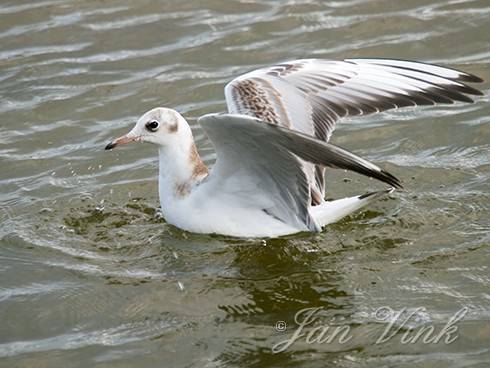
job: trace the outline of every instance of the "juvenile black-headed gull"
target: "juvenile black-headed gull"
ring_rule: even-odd
[[[145,113],[130,132],[107,145],[106,150],[135,140],[155,143],[159,149],[159,193],[162,210],[167,222],[185,230],[198,233],[214,233],[244,237],[273,237],[305,231],[318,232],[326,225],[342,218],[377,198],[403,186],[397,178],[364,159],[337,146],[327,143],[339,118],[355,115],[362,115],[405,106],[432,105],[438,103],[473,102],[467,95],[483,95],[480,91],[468,86],[464,82],[482,82],[480,78],[460,71],[417,62],[385,59],[348,59],[341,61],[307,59],[288,62],[250,72],[231,81],[224,89],[229,113],[205,115],[198,120],[216,150],[217,160],[211,170],[203,163],[197,151],[191,130],[185,119],[176,111],[166,108],[155,108]],[[324,171],[326,167],[346,169],[377,179],[391,186],[387,190],[331,201],[325,201]]]

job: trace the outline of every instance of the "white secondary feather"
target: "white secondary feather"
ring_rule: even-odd
[[[480,78],[460,71],[416,62],[384,59],[349,59],[342,61],[307,59],[288,62],[250,72],[231,81],[224,89],[229,114],[211,114],[198,119],[216,149],[217,160],[210,172],[199,158],[188,123],[172,109],[156,108],[143,115],[130,133],[109,144],[107,149],[136,140],[148,141],[159,145],[160,160],[159,192],[164,214],[168,222],[186,230],[202,233],[216,233],[238,236],[278,236],[303,231],[320,231],[322,227],[347,215],[381,196],[401,187],[399,180],[372,163],[328,142],[337,121],[342,117],[374,113],[398,107],[472,101],[468,95],[481,95],[480,91],[468,86],[465,82],[481,82]],[[329,202],[324,201],[324,171],[328,167],[346,169],[378,179],[390,185],[391,189]]]

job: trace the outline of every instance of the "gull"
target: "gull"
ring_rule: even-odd
[[[176,110],[161,107],[155,108],[142,115],[129,133],[114,140],[106,146],[108,150],[120,145],[135,141],[151,142],[159,148],[159,194],[162,211],[167,222],[186,231],[197,233],[212,233],[240,237],[275,237],[302,232],[320,232],[323,227],[350,214],[376,199],[403,187],[396,177],[363,158],[328,142],[338,120],[346,117],[369,114],[407,106],[449,104],[458,101],[469,103],[474,102],[469,96],[483,93],[465,83],[483,82],[479,77],[456,70],[419,62],[387,59],[348,59],[337,61],[314,59],[301,59],[255,70],[235,78],[224,87],[228,113],[204,115],[197,120],[213,145],[217,156],[215,164],[210,169],[203,163],[197,150],[189,124]],[[387,183],[387,189],[332,201],[325,201],[325,168],[349,170]]]

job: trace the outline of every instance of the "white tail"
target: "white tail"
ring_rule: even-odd
[[[367,204],[383,196],[391,193],[396,189],[391,188],[387,190],[369,193],[358,196],[345,198],[337,200],[325,202],[317,206],[313,206],[310,210],[311,214],[317,223],[322,227],[335,222],[361,208]]]

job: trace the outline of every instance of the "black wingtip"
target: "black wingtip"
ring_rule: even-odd
[[[452,88],[455,88],[453,89],[461,93],[464,93],[477,96],[483,96],[484,94],[483,92],[477,89],[472,87],[465,84],[462,84],[462,86],[457,86]]]
[[[460,81],[472,83],[481,83],[485,81],[481,78],[475,75],[467,73],[463,73],[459,78]]]
[[[400,180],[393,175],[386,171],[382,170],[380,172],[381,175],[377,178],[380,180],[392,186],[397,189],[403,189],[403,186]]]
[[[105,150],[109,150],[113,149],[116,145],[114,142],[111,142],[105,146]]]
[[[363,194],[359,196],[358,197],[359,200],[365,199],[374,195],[378,194],[380,192],[369,192],[364,194]]]
[[[396,189],[392,187],[393,188],[386,189],[386,190],[370,192],[358,196],[358,199],[361,200],[371,197],[375,196],[379,196],[389,194],[391,193]]]

